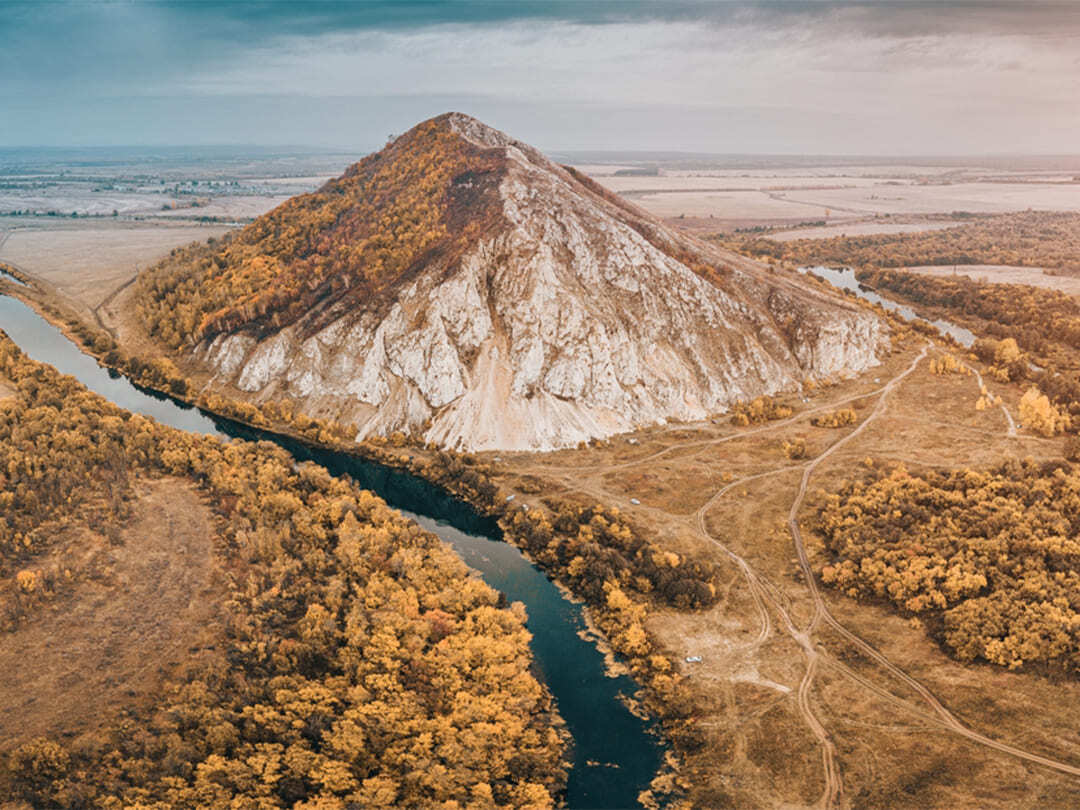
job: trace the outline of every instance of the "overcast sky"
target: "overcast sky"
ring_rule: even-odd
[[[616,2],[441,1],[353,2],[207,2],[0,0],[0,145],[258,144],[318,145],[363,153],[418,121],[451,109],[465,111],[544,149],[637,149],[751,153],[880,154],[1076,153],[1080,146],[1080,2]]]

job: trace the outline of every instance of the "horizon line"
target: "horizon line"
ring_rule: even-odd
[[[643,159],[665,157],[680,158],[847,158],[881,160],[887,159],[952,158],[1057,158],[1080,159],[1080,152],[1010,152],[1006,151],[962,152],[879,153],[865,152],[775,152],[731,151],[717,152],[677,149],[650,149],[558,148],[546,149],[539,147],[544,154],[574,156],[637,156]],[[144,143],[108,144],[0,144],[0,151],[21,151],[187,149],[279,150],[303,153],[347,154],[360,152],[364,147],[358,149],[341,145],[238,143],[221,142],[217,143]],[[370,152],[378,151],[383,147],[373,147]]]

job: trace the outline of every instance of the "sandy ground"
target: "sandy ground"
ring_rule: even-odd
[[[78,584],[74,591],[30,616],[24,625],[0,639],[0,751],[45,733],[67,737],[103,726],[110,717],[140,701],[153,700],[165,674],[211,648],[220,633],[218,596],[222,588],[214,571],[211,515],[188,484],[168,479],[145,485],[120,546],[109,546],[105,538],[95,538],[107,560],[106,575]],[[95,536],[87,532],[83,543],[92,543]]]
[[[219,236],[228,230],[225,226],[183,225],[157,226],[103,223],[84,227],[29,228],[9,232],[5,241],[0,235],[0,260],[7,261],[30,274],[44,279],[65,294],[91,308],[98,306],[113,290],[175,247]]]
[[[878,234],[912,233],[946,229],[964,224],[958,221],[911,223],[895,223],[871,221],[863,222],[838,223],[821,227],[800,228],[767,235],[770,240],[784,242],[800,239],[821,239],[839,236],[856,236]]]
[[[919,266],[903,268],[909,271],[925,275],[941,277],[956,275],[962,275],[978,280],[992,283],[1011,284],[1020,284],[1058,290],[1069,295],[1080,296],[1080,277],[1050,275],[1043,268],[996,265],[949,265],[947,266]]]

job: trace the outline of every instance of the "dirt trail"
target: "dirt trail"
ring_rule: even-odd
[[[628,468],[656,460],[676,450],[717,445],[730,441],[741,440],[762,433],[773,432],[780,428],[805,420],[809,416],[822,412],[834,410],[843,405],[863,399],[867,399],[884,393],[887,385],[876,389],[835,400],[798,412],[787,418],[767,423],[757,427],[735,432],[718,438],[710,438],[678,443],[643,457],[611,465],[587,465],[572,468],[578,472],[586,472],[601,471],[605,473]],[[696,425],[683,425],[667,429],[662,432],[671,432],[695,429]]]
[[[937,714],[943,724],[955,733],[999,751],[1072,775],[1080,776],[1080,767],[1056,761],[992,739],[970,729],[953,716],[928,689],[894,664],[873,646],[849,630],[832,615],[825,604],[809,562],[797,517],[804,500],[810,477],[817,466],[841,447],[861,433],[885,409],[888,393],[906,377],[912,373],[928,352],[926,347],[908,369],[890,381],[874,409],[856,429],[832,445],[807,465],[788,517],[788,525],[794,541],[800,566],[815,603],[815,613],[807,630],[808,634],[813,632],[820,621],[824,621],[843,637],[922,697]],[[1010,415],[1008,435],[1013,436],[1017,432]],[[825,806],[831,806],[832,801],[826,801]]]
[[[819,665],[824,665],[912,716],[986,747],[1071,775],[1080,776],[1080,768],[994,740],[965,726],[924,685],[891,662],[883,653],[838,621],[827,608],[812,570],[797,520],[814,471],[830,457],[843,454],[843,448],[862,433],[885,412],[890,394],[917,369],[930,350],[927,344],[906,368],[879,388],[798,413],[792,417],[755,428],[720,437],[681,442],[632,461],[584,467],[561,466],[556,474],[572,489],[631,510],[644,510],[666,519],[691,523],[697,534],[736,563],[747,583],[761,623],[756,637],[745,644],[744,655],[765,643],[774,633],[773,615],[777,616],[783,632],[798,643],[806,658],[806,667],[795,697],[801,717],[821,746],[825,787],[817,806],[826,808],[838,806],[843,798],[842,779],[836,759],[835,745],[813,709],[811,696]],[[860,424],[813,459],[749,475],[724,485],[687,520],[646,505],[626,503],[626,499],[605,489],[601,477],[611,472],[647,463],[679,449],[712,446],[781,428],[838,405],[875,396],[879,397],[872,410]],[[705,516],[727,493],[749,482],[802,469],[802,476],[786,519],[806,585],[815,605],[813,615],[806,627],[798,627],[779,597],[781,592],[764,578],[743,558],[710,533]],[[812,637],[822,623],[828,626],[923,700],[926,710],[855,671],[817,645]],[[1020,438],[1008,409],[1001,406],[1007,422],[1006,436]],[[551,476],[553,469],[535,464],[532,473]]]
[[[1013,437],[1017,436],[1017,425],[1011,413],[1002,401],[1000,405],[1001,410],[1005,417],[1008,424],[1008,436]],[[964,367],[969,369],[975,376],[980,392],[986,388],[983,378],[979,371],[968,364],[964,364]]]
[[[211,648],[220,634],[218,592],[222,589],[215,572],[212,542],[214,532],[209,511],[189,485],[170,479],[145,484],[121,545],[108,549],[112,570],[107,583],[88,581],[29,619],[26,625],[0,637],[0,751],[40,735],[72,736],[101,726],[112,716],[142,700],[152,700],[164,674],[199,652]]]
[[[745,477],[727,485],[702,506],[697,515],[698,526],[703,535],[738,563],[747,581],[762,619],[762,626],[755,643],[760,645],[771,632],[770,607],[778,612],[788,634],[800,644],[807,659],[807,667],[799,686],[797,697],[800,714],[822,747],[825,790],[818,804],[823,807],[836,806],[842,793],[842,782],[835,761],[835,746],[811,708],[809,698],[819,661],[824,660],[812,640],[812,635],[822,621],[920,696],[935,713],[932,717],[913,709],[918,714],[970,740],[1008,754],[1072,775],[1080,775],[1080,768],[1003,743],[971,730],[950,713],[928,689],[894,664],[873,646],[849,630],[833,616],[826,606],[811,568],[797,519],[813,472],[821,463],[863,432],[885,409],[889,393],[914,371],[927,354],[929,346],[924,348],[908,367],[880,389],[881,395],[872,412],[853,430],[804,466],[799,488],[788,514],[788,527],[795,544],[798,560],[815,605],[814,614],[808,626],[802,630],[795,627],[788,612],[769,596],[767,589],[748,563],[717,540],[707,531],[705,515],[721,496],[735,487],[766,476],[798,469],[790,466]],[[908,704],[837,662],[830,662],[836,664],[838,670],[875,693],[912,711]],[[1009,423],[1008,436],[1016,436],[1016,427],[1007,410],[1003,408]]]

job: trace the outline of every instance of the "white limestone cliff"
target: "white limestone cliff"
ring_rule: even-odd
[[[670,420],[692,422],[724,410],[737,401],[798,387],[804,379],[855,373],[875,364],[887,339],[883,324],[871,313],[792,278],[688,240],[632,208],[586,190],[574,177],[535,151],[465,116],[451,115],[447,124],[473,143],[505,151],[509,166],[497,190],[505,226],[451,263],[437,261],[424,268],[384,306],[315,313],[259,342],[245,334],[222,335],[197,350],[220,378],[259,400],[288,395],[310,414],[355,423],[358,437],[397,430],[416,432],[441,445],[473,450],[549,450]],[[730,268],[722,285],[705,280],[678,257],[687,254]]]

